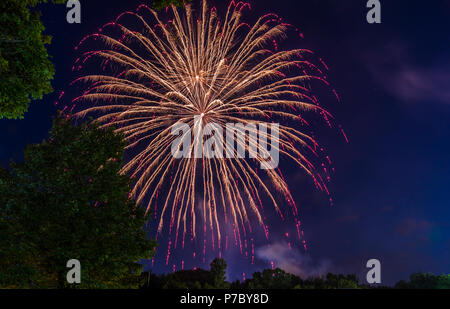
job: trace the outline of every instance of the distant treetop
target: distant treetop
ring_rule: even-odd
[[[154,0],[154,2],[153,6],[156,10],[160,10],[171,5],[174,5],[178,7],[181,7],[185,5],[185,3],[190,2],[190,0],[184,0],[186,1],[180,0]]]

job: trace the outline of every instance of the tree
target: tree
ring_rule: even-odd
[[[13,196],[7,194],[12,192],[5,188],[11,188],[13,185],[13,180],[8,170],[0,168],[0,255],[0,287],[20,288],[21,287],[29,286],[29,282],[39,280],[39,275],[36,268],[32,266],[33,256],[33,249],[31,245],[24,242],[18,241],[20,237],[15,230],[11,229],[9,224],[11,213],[6,202]]]
[[[433,274],[422,273],[411,274],[409,282],[401,281],[396,284],[394,288],[401,289],[450,289],[450,275],[444,275],[437,276]]]
[[[227,282],[225,277],[227,265],[224,259],[220,259],[216,258],[211,262],[209,271],[201,269],[189,270],[183,270],[165,275],[156,275],[152,273],[145,273],[143,276],[143,284],[142,288],[149,289],[226,289],[230,288],[230,284]]]
[[[273,270],[269,269],[262,270],[264,272],[255,272],[252,279],[247,280],[246,283],[250,289],[290,289],[294,287],[301,282],[300,278],[294,275],[287,273],[281,269],[277,268]]]
[[[341,275],[336,275],[329,273],[328,273],[326,277],[325,286],[326,289],[357,289],[358,287],[358,280],[356,276],[354,275],[349,275],[345,276],[340,274]]]
[[[28,109],[31,99],[42,99],[43,95],[53,91],[50,81],[54,78],[54,67],[49,58],[45,45],[51,44],[51,37],[43,34],[45,28],[40,19],[40,13],[36,11],[31,12],[30,8],[42,2],[47,2],[47,0],[1,0],[0,6],[0,118],[16,119],[21,118]],[[53,0],[54,3],[64,3],[66,0]]]
[[[190,0],[154,0],[154,2],[153,6],[156,10],[160,10],[171,5],[172,5],[179,7],[183,7],[186,2],[190,2]]]
[[[227,265],[224,259],[215,258],[211,263],[210,266],[210,274],[211,288],[220,289],[225,289],[229,287],[229,283],[226,282],[226,271]]]
[[[0,286],[6,287],[59,288],[69,287],[66,278],[67,269],[66,264],[69,259],[78,259],[81,264],[81,284],[76,287],[83,288],[109,288],[138,287],[142,266],[136,263],[142,259],[151,258],[156,243],[147,239],[142,227],[146,220],[143,210],[129,197],[130,187],[130,178],[119,173],[125,144],[121,136],[115,134],[112,129],[102,129],[95,125],[72,126],[70,120],[57,118],[50,133],[50,139],[38,145],[28,146],[25,152],[25,161],[21,164],[12,164],[9,172],[4,170],[0,172],[0,276]]]

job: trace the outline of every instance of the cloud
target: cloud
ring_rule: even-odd
[[[427,100],[442,103],[450,103],[450,89],[448,86],[450,83],[450,63],[445,63],[423,66],[418,65],[413,62],[408,55],[411,54],[411,49],[399,43],[391,43],[376,53],[369,53],[365,61],[371,74],[375,81],[389,93],[406,102],[414,102]]]
[[[406,65],[402,68],[391,77],[392,81],[392,87],[391,92],[400,98],[405,101],[415,101],[432,100],[445,103],[450,103],[450,90],[448,86],[450,83],[450,74],[442,71],[438,68],[422,69]]]
[[[327,260],[314,261],[311,257],[298,251],[298,250],[289,248],[288,244],[284,242],[281,242],[266,246],[256,249],[256,255],[258,258],[270,263],[272,261],[274,262],[275,266],[289,273],[299,276],[304,279],[311,277],[315,277],[324,275],[330,272],[331,262]]]

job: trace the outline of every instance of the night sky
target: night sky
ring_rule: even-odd
[[[242,271],[250,275],[254,270],[266,267],[271,259],[279,266],[302,275],[315,275],[330,272],[355,273],[364,278],[368,259],[375,258],[381,260],[383,284],[392,284],[418,271],[440,274],[450,272],[450,212],[449,201],[450,165],[448,159],[450,152],[450,1],[430,1],[382,0],[382,24],[370,24],[366,22],[366,0],[352,1],[252,0],[252,9],[245,14],[250,21],[259,16],[271,12],[277,13],[284,21],[294,25],[303,33],[304,39],[292,40],[280,45],[280,49],[303,48],[311,49],[326,62],[330,69],[328,78],[341,97],[341,104],[331,97],[322,98],[344,129],[349,140],[347,144],[337,128],[331,129],[323,125],[316,133],[332,159],[335,169],[331,187],[334,203],[332,208],[323,193],[317,192],[301,171],[287,172],[287,181],[299,206],[308,249],[306,253],[299,250],[285,250],[286,244],[281,238],[273,240],[272,251],[257,247],[257,264],[251,266],[237,254],[230,252],[225,256],[229,265],[229,279],[242,278]],[[25,145],[39,142],[46,138],[57,109],[54,104],[59,94],[74,77],[71,68],[76,56],[73,48],[81,39],[126,10],[133,10],[145,0],[114,1],[110,0],[82,1],[82,23],[70,25],[66,22],[66,9],[62,6],[42,5],[44,23],[54,40],[49,50],[56,67],[56,75],[53,84],[55,92],[42,100],[34,102],[23,120],[0,120],[0,164],[5,168],[11,159],[21,162]],[[223,13],[224,1],[211,0]]]

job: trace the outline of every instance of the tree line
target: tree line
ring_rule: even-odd
[[[234,290],[271,289],[450,289],[450,275],[443,275],[437,276],[432,274],[422,273],[418,273],[411,275],[409,281],[400,281],[392,287],[382,286],[377,286],[360,283],[356,275],[346,275],[329,273],[323,276],[303,279],[298,276],[288,273],[281,269],[266,269],[262,271],[255,272],[251,278],[244,281],[237,280],[232,282],[227,282],[225,277],[227,264],[224,259],[214,259],[210,265],[210,270],[197,269],[195,270],[185,270],[167,274],[163,274],[157,275],[150,272],[143,273],[143,282],[141,286],[142,289],[236,289]]]

